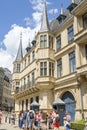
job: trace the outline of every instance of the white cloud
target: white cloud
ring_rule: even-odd
[[[29,17],[25,17],[27,18],[24,18],[24,22],[25,21],[27,26],[28,26],[32,25],[32,21]]]
[[[58,9],[51,9],[47,12],[50,14],[57,14],[58,13]]]
[[[36,27],[38,23],[39,24],[41,21],[41,19],[42,13],[36,12],[35,12],[32,14],[33,18],[33,19],[34,20]]]
[[[12,68],[14,57],[7,52],[7,51],[0,49],[0,66],[5,68],[6,67],[10,69],[11,71],[12,69]]]
[[[6,34],[4,39],[3,42],[6,47],[6,50],[0,49],[0,66],[5,67],[6,67],[12,71],[12,64],[15,59],[15,58],[17,54],[18,49],[20,41],[20,34],[22,31],[22,41],[23,51],[25,54],[25,48],[27,47],[29,39],[31,40],[29,41],[32,41],[35,35],[35,31],[36,33],[39,29],[40,28],[39,24],[36,28],[32,29],[30,27],[24,28],[15,24],[11,26],[11,30]]]

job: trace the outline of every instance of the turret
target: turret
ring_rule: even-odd
[[[17,54],[16,58],[14,62],[14,72],[20,72],[21,67],[21,63],[19,62],[21,62],[23,58],[22,47],[22,32],[20,35],[20,42]]]

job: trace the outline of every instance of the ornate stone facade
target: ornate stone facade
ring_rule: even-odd
[[[48,25],[48,20],[46,10],[46,3],[44,7],[43,19],[41,27],[42,27],[32,42],[32,47],[27,47],[27,53],[23,58],[22,55],[22,47],[23,46],[19,47],[20,54],[19,52],[17,53],[21,55],[17,55],[21,60],[14,60],[13,81],[14,92],[15,104],[15,111],[18,112],[23,109],[24,110],[29,109],[30,105],[33,100],[37,100],[38,103],[39,101],[40,106],[40,110],[44,111],[48,111],[52,110],[53,106],[52,105],[54,100],[58,98],[62,99],[65,103],[65,110],[70,112],[73,121],[74,119],[78,120],[82,118],[87,117],[87,0],[75,0],[75,2],[71,3],[69,7],[67,9],[63,14],[61,14],[49,24]],[[47,29],[46,31],[44,28],[45,26]],[[22,44],[21,41],[20,44]]]

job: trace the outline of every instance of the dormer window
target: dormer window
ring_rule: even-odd
[[[64,21],[66,17],[64,14],[60,14],[57,18],[57,19],[60,25],[61,23],[62,25],[63,20]]]
[[[47,46],[47,35],[41,35],[40,38],[40,47],[42,48],[46,48]]]
[[[75,3],[71,3],[67,8],[70,12],[78,5]]]

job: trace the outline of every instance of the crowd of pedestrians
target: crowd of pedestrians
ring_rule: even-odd
[[[34,111],[35,110],[20,111],[18,115],[15,114],[15,111],[10,112],[12,113],[8,113],[6,114],[5,112],[5,120],[6,124],[7,122],[11,124],[12,125],[18,124],[18,126],[20,129],[21,130],[32,130],[37,129],[39,130],[46,129],[44,130],[49,129],[59,130],[60,124],[60,117],[58,111],[54,109],[54,110],[48,113],[45,113],[46,115],[44,120],[43,117],[44,114],[38,110]],[[67,111],[64,118],[63,117],[65,130],[70,130],[70,125],[71,117]],[[2,112],[0,109],[0,123],[1,125],[2,116]]]
[[[47,129],[51,129],[58,130],[60,125],[60,120],[58,112],[55,110],[51,112],[46,114],[46,119],[44,120],[43,121],[42,114],[40,111],[36,111],[30,110],[28,111],[24,111],[26,112],[21,111],[19,114],[18,118],[19,120],[18,119],[19,124],[18,122],[20,130],[23,128],[25,130],[31,130],[36,128],[36,129],[40,130],[41,129],[45,129],[43,128]]]

